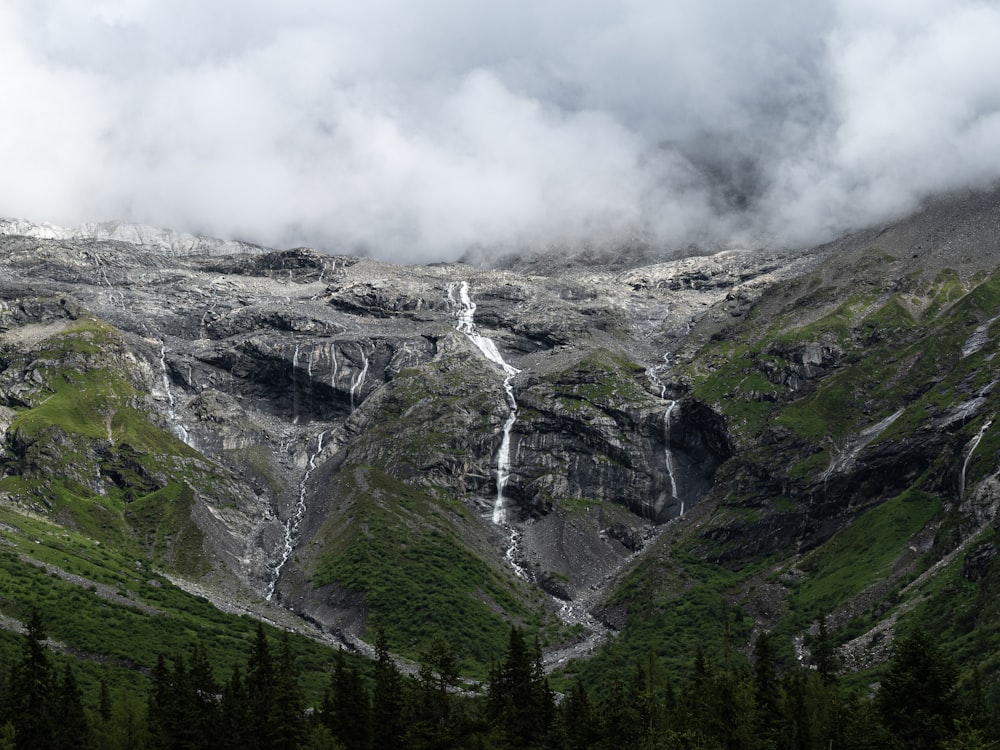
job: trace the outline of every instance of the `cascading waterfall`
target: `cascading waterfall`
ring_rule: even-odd
[[[351,412],[355,410],[357,402],[357,397],[360,393],[365,381],[369,367],[369,362],[367,354],[363,345],[360,345],[360,350],[362,361],[362,366],[352,381],[350,392]]]
[[[306,499],[307,483],[316,466],[316,460],[323,450],[324,431],[318,435],[316,451],[309,455],[306,471],[299,483],[299,496],[294,511],[286,523],[284,533],[283,547],[281,557],[273,569],[266,593],[266,599],[271,602],[282,569],[287,562],[291,555],[298,536],[299,527],[307,510]]]
[[[680,501],[680,510],[679,515],[683,515],[685,509],[684,502],[680,496],[678,477],[679,472],[671,446],[671,437],[674,414],[679,407],[679,402],[675,400],[671,400],[664,414],[664,426],[665,458],[666,468],[670,477],[671,491],[671,495]]]
[[[653,384],[658,390],[658,395],[661,400],[665,400],[666,389],[666,385],[658,375],[657,370],[669,369],[669,352],[663,355],[663,364],[653,367],[647,367],[646,372],[647,376]]]
[[[185,444],[191,445],[188,431],[179,420],[175,411],[175,401],[166,365],[165,355],[166,353],[165,345],[161,342],[160,356],[159,360],[162,374],[162,380],[168,403],[167,416],[177,435]]]
[[[292,397],[293,419],[293,424],[298,424],[299,420],[299,405],[298,382],[298,370],[299,364],[300,346],[296,345],[294,350],[292,362]]]
[[[500,367],[504,374],[503,385],[508,406],[510,411],[503,427],[501,443],[497,455],[497,473],[496,478],[497,494],[493,511],[493,523],[500,525],[507,524],[509,519],[504,491],[510,475],[510,445],[512,428],[516,421],[518,408],[513,389],[512,380],[520,371],[505,361],[493,340],[477,333],[474,321],[476,306],[470,296],[468,283],[464,281],[457,285],[459,298],[455,298],[455,283],[448,286],[448,298],[450,303],[457,308],[458,330],[466,334],[486,358]]]
[[[977,434],[970,441],[968,450],[962,466],[960,477],[960,488],[959,497],[964,498],[966,482],[966,470],[972,456],[977,447],[992,424],[993,419],[991,416],[981,427]]]
[[[505,361],[493,340],[477,333],[474,321],[476,306],[470,296],[468,282],[449,285],[447,292],[449,303],[456,309],[457,329],[466,335],[487,359],[499,366],[504,374],[503,385],[509,412],[503,427],[501,443],[497,453],[496,485],[497,491],[492,514],[493,523],[508,529],[510,535],[506,557],[516,574],[526,580],[530,579],[527,570],[517,562],[521,537],[520,532],[511,525],[504,491],[511,473],[511,433],[517,418],[518,407],[514,394],[512,382],[519,371]]]
[[[332,343],[329,346],[331,362],[331,376],[330,383],[331,389],[336,390],[336,383],[338,372],[338,362],[336,354],[336,344]]]
[[[671,435],[676,411],[681,407],[677,400],[666,400],[666,385],[658,375],[655,368],[647,368],[647,375],[652,383],[658,388],[660,398],[668,402],[663,421],[664,427],[665,461],[666,469],[670,478],[670,494],[680,502],[680,508],[679,515],[683,515],[685,510],[684,502],[680,495],[680,488],[678,479],[679,468],[671,447]],[[664,364],[659,367],[663,368],[669,366],[669,354],[663,354]]]

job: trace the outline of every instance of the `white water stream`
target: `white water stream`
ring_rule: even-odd
[[[161,341],[160,356],[159,360],[161,371],[163,385],[168,403],[167,413],[168,419],[174,429],[177,436],[186,444],[191,445],[189,432],[182,424],[177,416],[175,409],[176,404],[167,369],[165,356],[166,352],[165,345]]]
[[[362,366],[358,372],[352,380],[350,392],[351,411],[353,412],[356,408],[357,402],[357,398],[360,394],[366,378],[369,367],[369,360],[367,354],[363,345],[359,347],[362,360]]]
[[[685,510],[684,501],[681,499],[678,478],[679,470],[671,446],[671,435],[674,416],[675,411],[679,409],[679,402],[675,400],[670,400],[669,405],[664,414],[664,426],[665,458],[666,468],[670,477],[671,495],[680,502],[680,508],[679,515],[683,515]]]
[[[503,427],[501,443],[497,455],[497,469],[496,479],[497,493],[493,513],[493,523],[500,525],[508,523],[509,517],[504,491],[510,475],[510,437],[513,426],[516,421],[518,407],[513,391],[512,380],[520,372],[504,360],[493,340],[476,332],[474,318],[476,307],[470,296],[468,283],[464,281],[457,285],[458,298],[455,297],[456,284],[448,286],[448,298],[450,303],[457,308],[458,330],[465,333],[487,359],[500,367],[504,374],[503,386],[510,411]]]
[[[299,420],[299,405],[298,382],[298,370],[299,364],[300,346],[296,345],[294,350],[292,362],[292,396],[293,424],[298,424]]]
[[[529,579],[528,571],[517,561],[520,543],[520,532],[511,525],[504,491],[511,473],[511,433],[517,418],[518,408],[513,389],[512,380],[520,371],[504,360],[494,341],[488,337],[480,335],[476,330],[474,319],[476,306],[471,298],[468,282],[449,285],[447,292],[449,303],[456,309],[457,329],[466,335],[487,359],[500,367],[504,375],[503,385],[509,412],[502,430],[501,443],[497,453],[496,482],[497,492],[493,507],[492,520],[494,524],[507,528],[510,534],[506,557],[517,575],[525,580]]]
[[[681,405],[677,400],[666,399],[666,386],[658,375],[655,368],[647,368],[647,375],[652,383],[658,388],[660,399],[666,401],[668,405],[665,411],[663,420],[664,428],[665,466],[670,478],[670,491],[672,496],[680,502],[679,515],[683,515],[685,510],[684,500],[680,497],[679,467],[671,446],[671,437],[675,416]],[[668,356],[666,353],[663,358],[665,363],[660,368],[669,367]]]
[[[307,508],[306,499],[307,483],[316,466],[316,460],[322,451],[325,432],[321,432],[318,436],[316,451],[309,455],[306,469],[302,478],[299,483],[299,496],[294,510],[285,525],[283,545],[281,557],[274,568],[267,589],[266,598],[269,602],[272,598],[282,569],[292,554],[298,535],[299,527],[305,515]]]
[[[959,495],[960,499],[964,497],[966,486],[966,470],[972,456],[977,447],[992,424],[993,419],[991,416],[981,427],[977,434],[970,441],[968,451],[962,465],[960,477],[960,490]]]

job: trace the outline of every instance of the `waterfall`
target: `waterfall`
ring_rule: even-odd
[[[332,342],[329,347],[332,369],[330,384],[332,390],[336,390],[336,382],[338,371],[338,362],[336,354],[336,344]]]
[[[518,408],[513,389],[512,380],[520,372],[505,361],[493,340],[476,332],[474,318],[476,307],[470,296],[468,283],[464,281],[457,285],[458,295],[457,300],[455,294],[456,284],[451,284],[448,288],[448,299],[452,306],[457,308],[456,317],[458,321],[457,329],[466,335],[487,359],[500,367],[504,374],[503,385],[509,412],[503,428],[501,443],[497,455],[496,485],[497,493],[492,516],[493,522],[498,525],[505,525],[510,521],[504,491],[510,475],[510,441],[512,429],[516,421]],[[514,554],[516,545],[512,542],[512,546],[508,551],[508,559]]]
[[[285,525],[283,545],[281,557],[273,569],[265,597],[268,601],[272,600],[281,571],[291,555],[298,535],[300,525],[307,509],[306,502],[307,484],[311,474],[316,467],[316,460],[322,451],[325,432],[321,432],[318,437],[316,451],[309,455],[306,469],[302,478],[299,483],[299,494],[295,509]]]
[[[521,532],[514,527],[508,524],[504,521],[498,522],[494,519],[494,523],[498,523],[503,525],[509,529],[509,535],[508,546],[505,552],[505,558],[517,576],[526,581],[530,581],[531,577],[528,571],[520,562]]]
[[[978,432],[972,439],[969,444],[969,448],[963,463],[960,476],[960,488],[959,497],[964,499],[966,480],[966,473],[967,467],[972,456],[985,434],[992,424],[993,419],[991,416],[981,427]]]
[[[351,409],[352,413],[356,407],[357,400],[356,396],[360,394],[362,388],[369,368],[369,361],[363,345],[359,345],[362,361],[362,367],[352,380],[350,392]]]
[[[300,347],[297,343],[294,350],[292,362],[292,402],[293,424],[298,424],[299,420],[299,406],[298,383],[298,372]]]
[[[646,374],[650,381],[658,390],[659,399],[665,399],[666,389],[666,385],[658,375],[657,370],[669,369],[669,353],[665,353],[662,358],[664,364],[646,368]]]
[[[175,398],[173,394],[166,365],[165,356],[166,352],[165,345],[161,342],[160,355],[159,361],[162,375],[162,380],[168,403],[167,416],[177,435],[185,444],[191,445],[189,433],[177,417],[175,410]]]
[[[683,515],[685,509],[684,502],[680,496],[678,477],[679,472],[671,446],[671,441],[672,425],[675,411],[679,408],[679,402],[675,400],[671,400],[664,414],[664,426],[665,458],[666,468],[670,477],[671,495],[675,498],[680,501],[680,511],[679,515]]]

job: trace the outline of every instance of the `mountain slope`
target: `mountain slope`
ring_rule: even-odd
[[[302,249],[282,252],[246,247],[228,256],[206,246],[187,256],[115,239],[54,236],[12,223],[0,239],[2,504],[9,517],[41,518],[143,558],[216,599],[262,612],[290,611],[356,645],[381,627],[401,654],[419,656],[437,635],[449,639],[468,672],[482,674],[515,623],[539,633],[554,664],[619,631],[583,671],[592,681],[650,649],[682,666],[697,642],[747,644],[762,628],[776,633],[787,658],[806,659],[818,618],[824,615],[851,668],[877,666],[898,623],[918,617],[934,626],[968,664],[992,641],[998,443],[995,356],[1000,330],[1000,210],[997,193],[950,196],[909,219],[804,253],[731,253],[683,259],[614,272],[572,265],[535,275],[457,265],[405,268]]]

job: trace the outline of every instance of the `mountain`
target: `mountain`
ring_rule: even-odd
[[[651,649],[673,664],[689,664],[696,643],[749,645],[758,632],[771,631],[787,659],[805,662],[823,616],[849,670],[878,668],[898,625],[918,619],[951,646],[960,663],[995,671],[998,462],[996,344],[1000,322],[1000,192],[951,194],[908,218],[805,251],[733,251],[616,268],[613,264],[507,259],[502,269],[453,264],[407,267],[304,249],[277,251],[120,225],[61,230],[11,220],[0,224],[0,539],[11,578],[49,566],[71,588],[98,587],[124,559],[183,591],[364,651],[380,629],[399,654],[418,659],[438,637],[447,640],[468,674],[483,676],[515,625],[539,634],[549,665],[598,683],[618,666]],[[0,599],[4,623],[14,626],[30,593]],[[122,585],[117,595],[150,607],[150,590]],[[67,648],[80,648],[69,626],[60,626]]]

